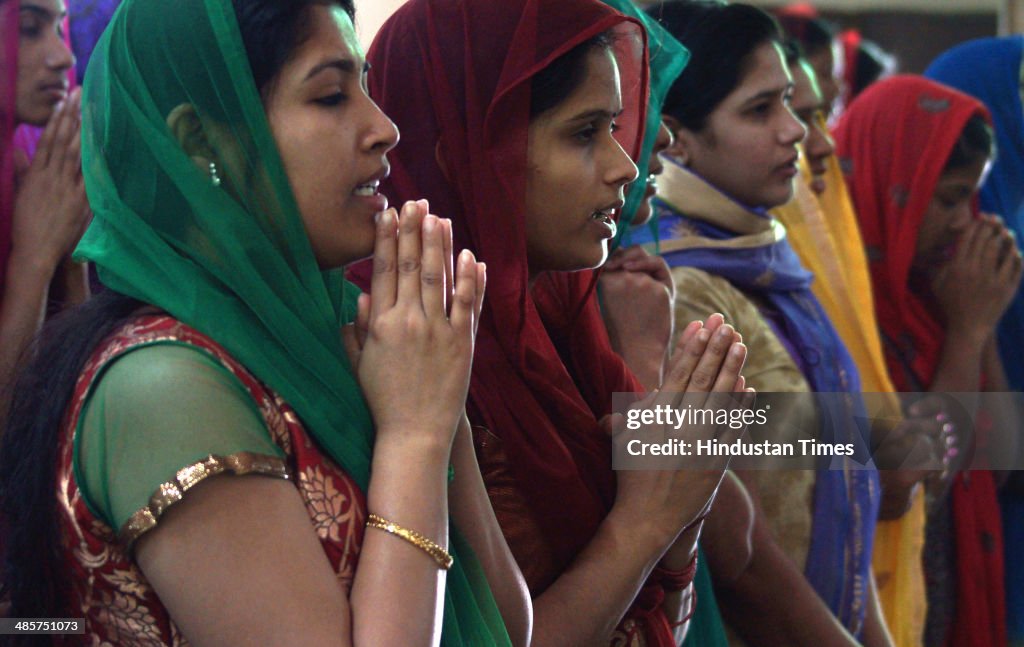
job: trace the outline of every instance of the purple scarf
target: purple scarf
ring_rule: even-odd
[[[854,420],[866,420],[858,370],[846,348],[810,287],[814,275],[805,269],[777,223],[766,222],[759,237],[763,244],[735,247],[715,247],[714,242],[756,237],[739,235],[716,224],[715,214],[701,211],[702,197],[714,192],[713,200],[720,206],[725,196],[671,159],[666,158],[665,196],[655,200],[660,245],[671,248],[670,240],[689,239],[688,248],[661,253],[669,265],[693,267],[724,278],[745,293],[758,296],[767,306],[765,316],[777,324],[776,331],[786,342],[814,392],[846,395],[832,395],[818,399],[824,427],[818,436],[822,442],[853,442],[857,450],[856,462],[867,463],[867,433]],[[839,468],[819,469],[815,484],[812,535],[804,574],[843,625],[859,638],[863,629],[880,488],[875,469]],[[771,218],[765,212],[749,209],[730,200],[742,218]],[[637,236],[639,244],[653,240],[647,231],[636,231]],[[694,218],[683,214],[669,203],[685,205]]]

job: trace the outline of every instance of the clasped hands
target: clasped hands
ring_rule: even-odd
[[[487,268],[467,249],[453,259],[451,221],[430,214],[427,201],[405,202],[400,213],[393,208],[378,214],[370,294],[360,295],[355,323],[342,327],[342,340],[374,420],[378,443],[394,440],[450,450],[451,442],[464,409],[470,376],[475,338],[483,302]]]

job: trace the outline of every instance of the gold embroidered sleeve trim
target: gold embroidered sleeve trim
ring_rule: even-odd
[[[225,473],[240,475],[256,474],[289,480],[290,476],[285,462],[277,457],[249,452],[241,452],[227,456],[210,455],[203,460],[178,470],[173,479],[160,485],[151,497],[147,506],[136,511],[120,529],[118,536],[121,543],[130,549],[136,540],[157,525],[160,519],[167,509],[182,499],[186,492],[208,478]]]

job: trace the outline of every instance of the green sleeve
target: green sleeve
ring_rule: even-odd
[[[77,481],[88,506],[97,517],[105,521],[117,532],[135,512],[146,506],[161,484],[172,480],[177,472],[212,455],[226,457],[245,452],[282,459],[283,451],[274,443],[253,400],[243,384],[222,365],[201,349],[180,343],[162,343],[138,348],[112,361],[99,376],[83,408],[75,438],[75,468]]]

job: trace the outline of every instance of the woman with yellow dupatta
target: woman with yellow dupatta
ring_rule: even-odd
[[[864,393],[877,394],[867,399],[867,405],[877,405],[872,413],[892,420],[901,418],[899,402],[893,394],[894,390],[886,367],[874,311],[870,281],[858,225],[825,122],[826,105],[812,68],[796,51],[789,62],[794,81],[793,111],[808,127],[808,138],[804,143],[800,177],[796,181],[793,200],[771,211],[786,227],[791,244],[807,268],[816,276],[811,287],[838,330],[860,371]],[[902,647],[921,645],[927,604],[920,557],[924,542],[924,492],[916,486],[923,472],[906,470],[899,472],[882,472],[883,495],[873,561],[879,596],[894,643]],[[932,428],[925,431],[941,432],[942,422],[932,418],[917,421]],[[932,435],[918,436],[920,442],[932,443]]]

